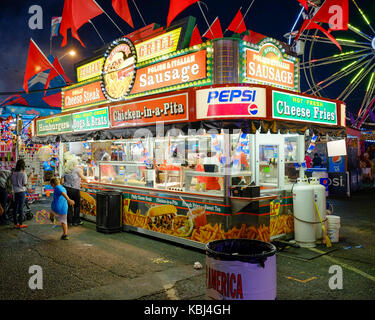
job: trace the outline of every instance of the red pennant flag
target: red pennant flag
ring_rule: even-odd
[[[65,0],[60,28],[60,33],[63,37],[63,41],[61,45],[63,48],[67,43],[67,31],[70,27],[73,38],[74,37],[79,41],[84,48],[85,46],[79,37],[77,32],[79,28],[93,18],[103,13],[102,9],[98,6],[94,0]]]
[[[239,10],[234,18],[228,27],[227,30],[232,31],[235,33],[241,34],[247,30],[241,11],[241,9],[239,9]]]
[[[10,101],[12,102],[7,103],[7,105],[15,105],[15,104],[23,106],[29,106],[28,102],[24,99],[26,98],[21,97],[19,98],[18,98],[14,100]]]
[[[221,26],[218,16],[214,21],[210,27],[203,36],[204,37],[205,37],[212,40],[216,38],[223,38],[223,35]]]
[[[1,106],[8,106],[16,104],[24,106],[28,106],[29,105],[27,101],[22,96],[17,94],[18,95],[13,95],[9,97],[0,103]]]
[[[32,39],[30,41],[28,56],[25,73],[23,86],[24,90],[28,93],[28,81],[34,76],[39,73],[49,69],[52,68],[52,65]]]
[[[308,11],[308,5],[307,0],[296,0],[306,9],[304,10]]]
[[[72,82],[66,75],[62,67],[57,58],[55,58],[53,63],[53,67],[55,67],[50,70],[44,89],[46,90],[48,87],[51,80],[60,75],[61,75],[66,83],[68,83]],[[45,93],[46,95],[46,92]]]
[[[61,96],[61,92],[58,92],[58,93],[43,97],[42,100],[48,104],[48,105],[52,107],[56,107],[61,108],[61,103],[62,99]]]
[[[242,38],[242,40],[255,44],[259,43],[262,40],[266,38],[266,36],[251,30],[249,30],[248,32],[248,36],[246,33]]]
[[[193,30],[192,35],[189,46],[191,47],[195,45],[201,44],[203,42],[198,28],[197,25],[196,25]]]
[[[348,29],[349,15],[349,9],[348,0],[326,0],[317,13],[313,16],[312,20],[316,22],[329,23],[330,27],[329,31],[346,30]]]
[[[307,29],[317,29],[323,32],[342,52],[342,49],[340,45],[334,37],[326,30],[318,24],[312,20],[306,19],[303,24],[298,34],[295,39],[295,41],[297,41],[303,31]]]
[[[117,14],[126,22],[133,28],[134,28],[134,26],[130,12],[127,0],[112,0],[112,6]]]
[[[21,96],[17,94],[18,95],[14,95],[10,96],[2,101],[0,102],[0,106],[1,106],[5,105],[8,101],[12,100],[12,99],[21,97]]]
[[[199,1],[197,0],[170,0],[170,4],[169,9],[167,20],[167,26],[168,28],[170,24],[174,19],[174,18],[189,6]]]

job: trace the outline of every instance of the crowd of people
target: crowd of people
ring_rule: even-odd
[[[55,170],[48,170],[48,181],[54,190],[50,214],[51,221],[57,215],[63,231],[61,239],[68,240],[68,226],[78,226],[83,224],[80,217],[80,196],[81,180],[87,181],[83,174],[82,169],[78,167],[78,159],[70,153],[66,153],[64,157],[64,167],[65,171],[61,178],[58,178]],[[13,219],[14,229],[22,229],[28,227],[24,222],[24,211],[28,182],[29,178],[25,171],[26,165],[24,159],[19,159],[16,164],[15,168],[11,171],[7,170],[0,170],[0,225],[9,225]],[[10,208],[9,203],[11,200],[13,209],[12,216],[6,211]],[[53,168],[56,168],[54,164]]]

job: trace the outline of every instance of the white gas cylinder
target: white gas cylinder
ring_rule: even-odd
[[[320,184],[319,179],[317,178],[311,177],[313,178],[309,178],[310,185],[312,185],[314,190],[314,196],[321,218],[327,229],[327,223],[325,222],[326,218],[326,191],[324,186]],[[322,239],[323,236],[321,223],[317,212],[314,210],[315,214],[316,228],[316,239]]]
[[[293,200],[294,222],[294,229],[295,239],[296,243],[303,247],[316,247],[316,230],[315,217],[314,194],[314,190],[313,186],[309,184],[307,179],[303,178],[299,178],[293,188]]]

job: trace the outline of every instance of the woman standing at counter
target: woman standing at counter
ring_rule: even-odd
[[[81,180],[88,182],[87,178],[83,174],[82,169],[78,167],[78,159],[74,155],[70,155],[66,160],[65,173],[62,178],[63,186],[66,188],[68,197],[74,201],[74,207],[69,206],[68,211],[68,215],[67,219],[69,224],[73,224],[73,226],[83,225],[83,223],[80,218],[80,196]]]

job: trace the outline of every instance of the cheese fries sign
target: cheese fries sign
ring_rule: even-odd
[[[136,49],[132,42],[124,37],[114,41],[109,47],[105,55],[105,60],[103,68],[102,89],[107,99],[114,101],[123,99],[131,90],[135,81],[137,57]]]

